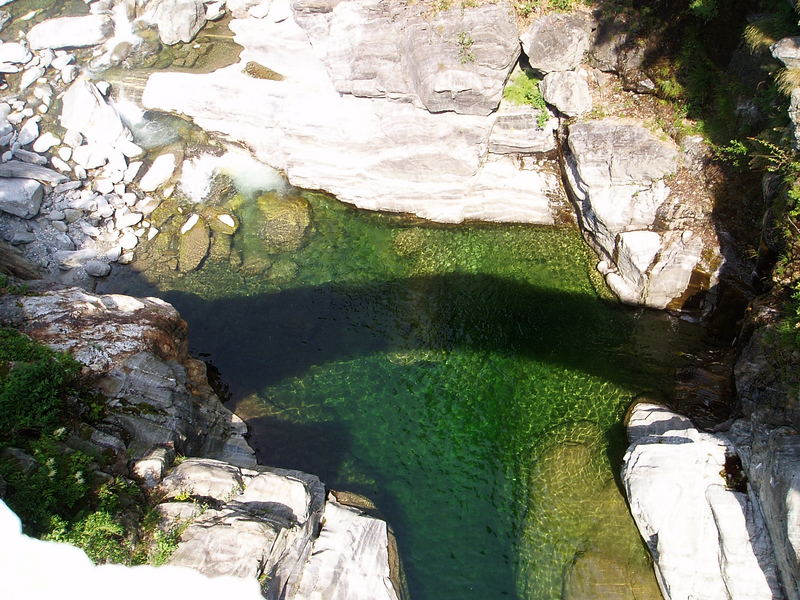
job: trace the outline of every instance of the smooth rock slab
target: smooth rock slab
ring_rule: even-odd
[[[40,182],[29,179],[3,178],[0,181],[0,210],[27,219],[35,217],[39,212],[43,196],[43,187]]]
[[[654,559],[658,581],[665,600],[700,598],[707,600],[775,600],[783,597],[776,573],[772,547],[761,512],[752,495],[727,489],[724,474],[727,455],[736,454],[733,445],[723,437],[697,431],[687,418],[654,404],[640,403],[633,408],[628,424],[630,445],[623,460],[622,478],[634,520]]]
[[[89,47],[100,44],[113,35],[114,27],[112,19],[106,15],[91,15],[72,17],[64,17],[46,20],[34,26],[27,34],[28,41],[32,49],[51,49]]]

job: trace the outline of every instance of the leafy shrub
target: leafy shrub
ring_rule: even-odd
[[[52,518],[50,530],[43,538],[47,540],[72,544],[83,549],[92,561],[99,564],[108,563],[128,563],[130,553],[124,540],[125,528],[113,515],[105,511],[94,511],[70,523],[57,516]]]

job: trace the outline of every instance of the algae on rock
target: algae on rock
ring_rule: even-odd
[[[273,193],[261,195],[257,200],[257,206],[263,214],[265,220],[260,231],[260,236],[268,253],[275,254],[299,249],[305,242],[311,221],[311,209],[308,201],[299,196],[283,196]]]

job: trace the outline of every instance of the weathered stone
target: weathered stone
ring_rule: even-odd
[[[144,175],[139,182],[140,189],[145,192],[152,192],[165,183],[172,177],[176,164],[176,158],[174,154],[168,153],[158,156]]]
[[[530,106],[522,106],[502,101],[489,140],[489,151],[498,154],[505,154],[509,153],[522,154],[548,152],[556,148],[555,132],[559,122],[548,114],[546,120],[541,125],[541,111]]]
[[[226,502],[241,492],[244,488],[241,470],[239,468],[221,461],[201,458],[189,458],[177,466],[164,478],[159,487],[159,492],[164,494],[164,498],[189,497],[209,498],[221,502]]]
[[[663,179],[678,169],[678,151],[673,144],[659,140],[643,127],[608,119],[572,125],[569,130],[569,152],[566,157],[568,181],[578,202],[579,216],[591,242],[606,260],[604,272],[609,286],[625,302],[663,308],[686,289],[693,270],[700,260],[704,247],[702,238],[684,230],[649,231],[655,223],[658,210],[671,194]],[[655,235],[660,235],[660,246],[654,251]]]
[[[401,597],[391,581],[388,552],[389,540],[388,528],[385,522],[368,516],[357,509],[344,506],[329,498],[325,505],[323,527],[314,545],[297,590],[297,598],[318,598],[328,600],[339,598],[351,598],[383,600],[397,600]]]
[[[113,34],[114,28],[112,19],[107,15],[88,15],[75,17],[64,17],[46,20],[32,27],[26,36],[32,49],[55,48],[71,48],[95,46],[103,42]]]
[[[84,370],[97,384],[100,391],[116,406],[128,406],[128,412],[115,413],[108,418],[130,436],[129,450],[133,459],[143,458],[155,446],[171,445],[183,455],[201,455],[248,467],[255,464],[254,454],[242,437],[246,430],[242,422],[222,406],[208,384],[204,364],[187,356],[187,325],[169,304],[156,298],[139,299],[116,295],[96,296],[75,287],[35,296],[5,296],[0,298],[0,310],[5,320],[40,341],[58,350],[67,352],[84,365]]]
[[[546,102],[554,106],[562,113],[570,117],[575,117],[590,111],[592,107],[592,100],[588,84],[585,79],[575,72],[571,71],[549,72],[543,79],[540,85],[542,94]]]
[[[148,17],[157,25],[160,39],[164,44],[171,45],[181,42],[190,42],[205,23],[205,9],[201,0],[155,0],[148,4]]]
[[[0,178],[21,178],[32,179],[51,184],[56,184],[68,179],[63,175],[43,166],[32,164],[22,161],[11,160],[4,163],[0,163]]]
[[[28,219],[36,216],[39,212],[43,196],[43,186],[38,182],[30,179],[0,178],[0,210],[13,214],[19,217]]]
[[[210,233],[209,228],[204,219],[200,218],[196,215],[192,215],[181,231],[179,244],[178,269],[182,272],[189,272],[198,268],[208,253],[210,242]]]
[[[800,37],[786,37],[771,45],[770,50],[773,57],[780,61],[788,68],[795,68],[800,67]]]
[[[311,220],[311,211],[310,206],[306,200],[298,196],[283,196],[271,193],[261,196],[257,201],[258,206],[263,214],[264,222],[260,231],[260,236],[264,243],[267,253],[274,254],[295,250],[303,245]]]
[[[631,445],[625,455],[622,477],[634,519],[655,561],[659,584],[665,599],[700,597],[711,600],[729,600],[733,598],[770,600],[782,597],[775,567],[772,546],[760,511],[751,494],[726,487],[726,470],[731,468],[736,448],[722,436],[698,432],[688,419],[657,405],[640,403],[633,408],[627,425]]]
[[[504,160],[496,161],[487,155],[487,143],[495,115],[481,117],[450,112],[432,114],[406,102],[397,102],[384,98],[361,98],[339,93],[330,83],[330,75],[316,53],[326,38],[324,31],[314,35],[318,49],[311,48],[308,32],[298,26],[291,15],[277,23],[269,19],[233,20],[231,26],[237,42],[247,48],[248,57],[280,73],[293,74],[285,81],[263,81],[248,77],[238,64],[207,74],[157,72],[149,77],[142,100],[147,108],[178,112],[192,117],[200,127],[220,132],[252,149],[258,159],[286,173],[292,185],[313,189],[323,189],[360,208],[413,213],[433,221],[452,222],[475,219],[498,221],[553,223],[549,193],[552,181],[548,175],[519,168]],[[347,10],[348,1],[337,6],[337,10]]]
[[[591,19],[589,15],[581,13],[568,14],[554,13],[539,18],[524,32],[520,35],[522,46],[532,68],[543,73],[555,71],[569,71],[580,65],[590,45]]]
[[[505,2],[474,7],[462,7],[441,11],[434,15],[420,15],[419,8],[370,0],[357,0],[345,3],[299,0],[291,3],[297,22],[307,31],[312,45],[326,66],[337,91],[362,97],[404,99],[418,104],[433,112],[452,110],[464,114],[489,114],[499,103],[504,83],[519,54],[513,8]]]
[[[110,265],[107,262],[99,260],[88,260],[83,266],[88,274],[94,277],[105,277],[110,273],[111,269]]]
[[[61,126],[69,131],[78,132],[83,135],[89,144],[97,144],[99,152],[107,152],[107,156],[118,142],[131,140],[131,134],[122,122],[118,113],[105,99],[94,84],[83,79],[74,82],[64,95],[62,112],[59,118]]]
[[[0,43],[0,62],[5,63],[25,64],[32,58],[31,52],[22,44],[14,42],[6,42],[4,43]]]

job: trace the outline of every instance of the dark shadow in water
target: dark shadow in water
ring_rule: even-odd
[[[631,310],[589,296],[544,289],[488,275],[444,274],[357,285],[328,284],[253,296],[237,296],[208,301],[189,293],[170,291],[158,295],[173,304],[190,324],[192,350],[207,353],[224,376],[236,399],[287,378],[305,373],[309,367],[389,351],[470,349],[508,355],[522,356],[603,377],[615,383],[625,384],[636,364],[616,364],[623,356],[613,352],[629,340]],[[608,349],[603,355],[590,350]]]
[[[175,306],[190,325],[191,350],[208,356],[229,386],[233,404],[289,377],[303,375],[310,367],[385,352],[467,349],[510,356],[519,356],[594,375],[623,386],[643,381],[642,370],[646,357],[630,354],[634,315],[642,313],[587,295],[548,289],[490,275],[446,274],[358,284],[327,284],[249,296],[234,296],[209,301],[185,292],[155,290],[136,275],[130,280],[109,281],[98,291],[160,296]],[[257,416],[248,420],[252,443],[262,463],[314,472],[326,483],[335,485],[351,444],[349,433],[337,423],[296,424],[273,416]],[[491,567],[483,576],[500,595],[513,595],[514,581],[509,561],[489,560]],[[372,495],[399,532],[409,528],[403,507],[385,493],[349,488]],[[411,591],[418,598],[431,597],[422,590],[412,561],[405,562]],[[510,555],[514,540],[508,539],[491,551]],[[664,336],[671,326],[663,315]],[[379,480],[382,474],[366,474]]]

